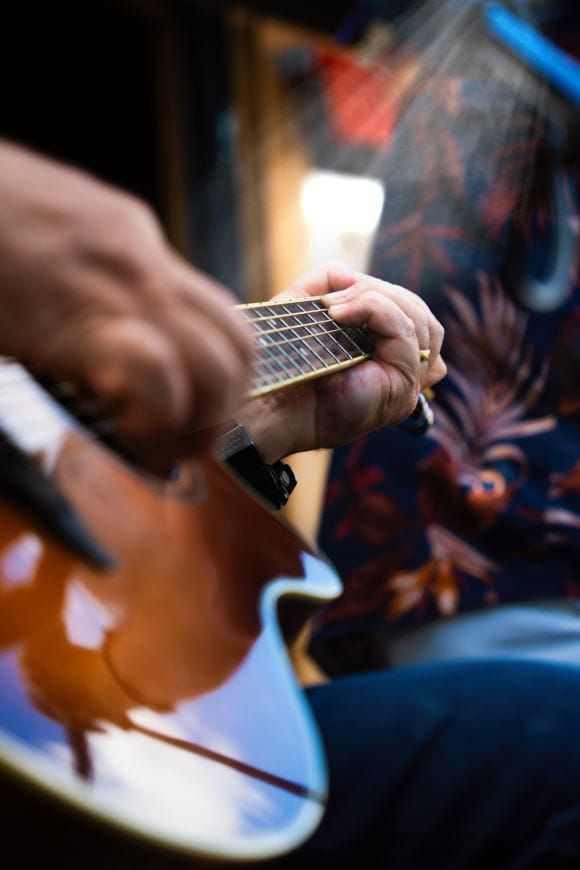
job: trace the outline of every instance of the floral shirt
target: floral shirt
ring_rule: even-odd
[[[384,430],[334,452],[319,543],[343,576],[345,594],[322,613],[313,640],[314,651],[332,673],[374,666],[371,638],[377,631],[394,633],[467,610],[513,601],[580,596],[580,277],[577,254],[580,223],[580,171],[570,160],[565,166],[545,155],[550,123],[533,105],[521,103],[509,86],[476,76],[439,76],[419,94],[401,118],[386,161],[386,204],[376,241],[370,272],[420,292],[446,328],[444,355],[450,371],[432,401],[436,422],[429,434],[418,438],[398,430]],[[525,278],[549,272],[555,232],[571,238],[571,253],[551,310],[538,311],[525,305]]]

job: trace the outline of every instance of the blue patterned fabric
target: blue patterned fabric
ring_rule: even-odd
[[[386,175],[386,203],[369,272],[421,293],[446,327],[445,355],[450,374],[437,388],[433,406],[437,422],[429,436],[417,439],[400,431],[381,431],[334,453],[319,542],[344,577],[345,595],[323,613],[316,630],[313,648],[331,671],[346,671],[373,666],[372,650],[366,641],[377,630],[394,632],[476,608],[540,598],[578,597],[580,593],[580,277],[578,266],[580,181],[579,162],[568,161],[564,170],[545,151],[549,130],[545,120],[529,102],[519,101],[510,86],[477,76],[434,77],[402,117],[389,153]],[[555,232],[573,234],[573,252],[554,311],[535,312],[521,304],[521,274],[544,275],[551,267],[550,253]],[[558,216],[549,184],[553,177],[566,211]]]

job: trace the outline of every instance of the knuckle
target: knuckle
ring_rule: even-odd
[[[235,305],[237,300],[231,291],[220,282],[192,267],[188,263],[188,269],[192,279],[199,288],[200,291],[207,295],[210,295],[217,305],[231,308]]]
[[[163,233],[159,222],[153,210],[144,202],[130,195],[122,193],[115,196],[114,201],[110,203],[101,216],[103,227],[101,236],[104,245],[108,245],[111,261],[128,266],[140,271],[149,271],[153,264],[160,264],[159,255],[163,248]],[[164,268],[167,261],[163,258]]]
[[[225,389],[234,391],[239,384],[244,375],[245,368],[233,351],[229,345],[228,349],[219,354],[215,359],[216,378],[217,382],[222,384]]]
[[[443,338],[445,331],[443,326],[439,320],[435,316],[430,313],[429,320],[430,330],[433,334],[438,337]]]
[[[366,276],[357,281],[353,289],[357,295],[366,297],[372,294],[377,295],[376,282],[371,278]]]
[[[431,335],[430,323],[428,318],[422,314],[418,317],[418,327],[417,331],[420,335],[422,340],[424,339],[428,341]]]
[[[144,201],[135,196],[123,192],[116,195],[118,199],[117,206],[118,213],[120,214],[129,226],[134,227],[140,231],[144,229],[160,231],[160,226],[156,215],[152,208]]]
[[[361,302],[370,312],[375,311],[388,304],[387,298],[377,290],[376,286],[372,284],[367,284],[361,294]]]
[[[403,325],[404,335],[410,338],[417,339],[417,332],[415,323],[413,319],[405,314],[403,321]]]
[[[407,291],[412,295],[413,299],[418,306],[424,314],[424,316],[428,319],[433,317],[431,310],[427,304],[422,297],[415,293],[411,293],[411,291]]]
[[[402,287],[398,285],[392,283],[384,279],[377,279],[377,281],[383,290],[382,291],[400,293],[398,292],[407,293],[407,291]]]

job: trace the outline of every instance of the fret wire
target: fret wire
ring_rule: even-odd
[[[364,349],[360,347],[353,337],[351,332],[346,332],[346,330],[343,330],[343,333],[347,339],[356,349],[357,353],[361,354],[365,354]]]
[[[266,337],[258,336],[258,346],[261,348],[273,348],[283,344],[294,344],[307,338],[315,334],[320,336],[335,333],[340,333],[341,329],[336,325],[334,329],[328,329],[306,332],[301,335],[297,329],[293,331],[290,326],[286,328]]]
[[[291,317],[295,317],[306,314],[310,315],[317,313],[323,314],[326,313],[326,309],[321,307],[312,309],[310,312],[301,310],[295,313],[276,314],[276,313],[266,315],[258,317],[247,317],[243,311],[241,312],[247,322],[254,324],[273,319],[283,319]],[[285,307],[278,303],[277,303],[279,307]]]
[[[320,295],[294,300],[290,299],[283,301],[278,301],[274,299],[266,300],[260,302],[239,304],[234,307],[243,314],[254,311],[259,311],[267,309],[275,309],[283,306],[290,308],[295,305],[304,304],[311,305],[313,310],[319,310],[327,295]]]
[[[293,346],[295,346],[300,358],[309,369],[307,372],[301,371],[301,375],[316,371],[321,367],[315,362],[308,358],[307,353],[311,352],[309,346],[301,346],[297,344]],[[299,339],[296,341],[304,342],[304,339]]]
[[[265,360],[258,358],[253,365],[256,370],[260,365],[264,370],[259,376],[269,377],[273,375],[273,371],[267,372],[267,364]]]
[[[256,363],[263,366],[266,369],[265,376],[277,379],[278,373],[273,366],[271,361],[262,356],[257,359]],[[270,371],[268,372],[268,368]]]
[[[335,320],[332,319],[326,308],[323,313],[326,314],[326,318],[325,322],[336,328],[333,329],[328,329],[324,330],[323,335],[330,335],[330,340],[333,341],[340,351],[348,352],[344,350],[341,344],[334,336],[334,334],[339,333],[346,335],[343,327],[338,325]],[[340,356],[338,356],[329,346],[328,351],[336,360],[341,361]]]
[[[283,345],[286,344],[283,342],[270,344],[269,347],[275,348],[279,346],[280,351],[283,355],[289,362],[290,369],[288,368],[289,373],[294,377],[296,373],[301,374],[301,370],[300,366],[297,361],[287,350]]]
[[[353,332],[361,332],[356,328],[351,328],[348,332],[343,328],[340,329],[349,342],[354,345],[358,353],[368,356],[369,355],[357,342],[353,336]],[[326,315],[326,321],[323,316],[323,321],[331,323],[337,323],[333,319],[329,314],[326,308],[321,311],[322,315]]]
[[[265,357],[257,360],[254,379],[253,390],[257,389],[260,385],[269,386],[274,386],[289,380],[293,380],[298,376],[287,368],[285,373],[276,371],[272,374],[267,371],[264,371],[264,367],[267,363]],[[298,375],[302,374],[300,369],[296,367]],[[259,370],[260,364],[262,367],[262,371]]]
[[[291,357],[292,363],[298,371],[301,376],[318,370],[321,363],[324,367],[324,362],[316,352],[306,343],[304,338],[298,336],[295,341],[291,343],[291,347],[295,352],[295,357],[293,357],[286,352],[284,348],[280,348],[282,352]],[[272,316],[268,319],[268,323],[272,323],[276,326],[276,317]],[[266,348],[272,347],[276,343],[269,340],[265,345]],[[290,332],[294,331],[290,324],[285,328],[284,332]],[[315,361],[308,357],[315,357]],[[270,310],[265,306],[266,311]]]
[[[274,370],[270,367],[271,371],[267,370],[267,361],[263,358],[257,360],[254,381],[251,392],[255,391],[260,386],[268,386],[275,387],[279,384],[295,378],[295,375],[288,376],[279,371]],[[258,370],[261,365],[262,371]]]
[[[259,325],[254,329],[258,335],[266,335],[288,329],[292,328],[291,324],[286,325],[270,329],[262,329]],[[333,318],[323,318],[320,320],[314,322],[321,325],[331,322],[334,323]],[[306,323],[295,324],[295,328],[305,328],[309,325]],[[269,318],[263,318],[263,321],[267,319],[274,322],[278,319],[278,316]],[[250,320],[248,323],[252,325],[256,325],[256,321]],[[296,317],[296,314],[291,316]]]
[[[289,371],[293,378],[297,374],[303,374],[302,367],[302,358],[299,360],[288,351],[283,345],[289,342],[276,342],[269,339],[263,346],[267,352],[271,348],[280,347],[280,352],[288,361],[295,371]],[[263,337],[264,333],[260,333],[259,338]],[[293,345],[292,350],[298,350]],[[271,322],[275,322],[274,317]],[[289,331],[288,327],[287,329],[283,331]]]
[[[320,338],[320,334],[329,335],[329,334],[341,331],[342,330],[328,330],[321,333],[312,333],[317,340],[328,352],[335,362],[340,362],[341,360],[339,356],[332,350],[332,348],[324,344]]]
[[[345,349],[335,337],[331,333],[331,340],[333,340],[341,351],[343,351],[349,355],[349,351]],[[346,335],[346,334],[343,329],[341,334]],[[366,357],[369,354],[365,354]]]
[[[255,398],[286,387],[321,377],[328,372],[338,372],[355,365],[359,364],[369,357],[365,354],[333,365],[327,369],[317,369],[304,375],[293,378],[271,385],[267,384],[263,386],[259,384],[255,385],[251,390],[249,396],[251,398]]]
[[[315,338],[324,351],[329,354],[334,363],[341,362],[341,357],[337,354],[321,340],[320,335],[342,332],[342,328],[332,319],[326,310],[323,312],[327,315],[326,320],[320,321],[316,321],[316,326],[320,323],[326,323],[334,328],[328,329],[324,329],[319,332],[313,332],[310,326],[306,325],[306,327],[310,335]]]
[[[321,364],[324,369],[328,367],[324,360],[316,350],[308,344],[305,338],[300,338],[296,341],[301,343],[297,345],[297,349],[304,361],[310,366],[313,371],[319,369]],[[309,354],[315,357],[320,365],[316,365],[316,362],[311,362],[304,354]]]
[[[351,332],[347,332],[344,328],[341,328],[337,331],[341,332],[344,337],[355,349],[357,355],[361,354],[365,356],[369,355],[364,349],[359,346],[352,336]],[[336,343],[338,347],[350,356],[352,355],[352,351],[350,351],[342,345],[331,335],[331,339]],[[329,315],[328,316],[328,320],[333,323],[335,323]]]
[[[284,356],[294,368],[294,372],[288,366],[284,359],[279,356],[274,359],[268,356],[267,352],[272,345],[266,345],[261,348],[262,354],[257,361],[268,367],[273,371],[273,375],[275,382],[279,382],[281,377],[286,381],[289,375],[293,379],[298,371],[300,375],[302,372],[299,366],[292,356],[282,349]]]
[[[315,337],[323,335],[330,335],[333,333],[339,333],[343,331],[339,328],[327,330],[314,333],[309,333],[308,336],[302,337],[294,337],[280,340],[279,342],[275,341],[261,347],[266,348],[275,348],[285,344],[291,344],[297,341],[304,341],[304,337]],[[285,332],[290,331],[289,327],[282,331]]]
[[[310,336],[312,337],[312,331],[311,327],[307,324],[306,325],[306,329],[307,329]],[[316,322],[312,316],[311,316],[309,312],[305,312],[309,315],[316,326],[317,320]],[[302,303],[298,303],[298,308],[299,306],[300,311],[302,311],[301,304]],[[320,359],[320,356],[315,350],[314,352]],[[323,362],[326,368],[330,367],[323,361]]]
[[[331,318],[327,320],[316,321],[311,324],[288,325],[270,330],[256,330],[256,336],[260,338],[285,332],[298,330],[299,329],[306,329],[310,330],[312,326],[329,326],[333,328],[330,330],[323,329],[320,334],[330,331],[340,332],[345,330],[338,323]]]
[[[320,355],[316,350],[309,345],[307,345],[308,349],[318,358],[324,367],[324,368],[328,368],[328,364]],[[302,326],[298,327],[290,326],[291,331],[295,333],[297,328],[302,328]],[[309,337],[312,335],[311,330],[307,325],[306,327]],[[300,341],[305,341],[305,338],[300,337]]]
[[[293,313],[288,311],[288,303],[274,303],[270,305],[260,304],[255,308],[263,308],[266,312],[278,307],[285,310],[283,314],[267,314],[259,318],[246,317],[247,321],[251,324],[256,324],[255,329],[258,335],[269,335],[288,330],[289,327],[278,327],[277,329],[263,330],[259,324],[265,321],[275,321],[279,319],[292,317],[299,321],[301,315],[310,321],[296,324],[291,329],[307,329],[308,337],[313,334],[311,330],[311,325],[322,325],[326,323],[335,323],[324,306],[315,306],[308,310],[303,309],[303,304],[311,304],[319,300],[303,300],[299,302],[290,303],[297,306],[297,311]],[[339,327],[335,332],[341,332],[346,340],[355,350],[357,354],[368,355],[356,341],[351,334]],[[352,352],[342,345],[334,338],[333,343],[344,353],[352,356]],[[324,347],[334,358],[335,354],[318,339],[318,343]],[[322,320],[316,320],[314,315],[321,315]],[[316,355],[320,360],[319,355],[313,350]]]
[[[345,353],[350,359],[351,355],[350,352],[345,348],[343,346],[331,333],[331,340],[336,344],[338,348],[341,353]],[[343,335],[347,335],[341,327],[335,331],[341,332]],[[333,323],[336,321],[332,321]],[[328,319],[332,320],[331,318]],[[330,335],[330,330],[329,333]]]
[[[295,369],[299,371],[299,368],[292,358],[291,355],[286,352],[285,348],[281,347],[281,356],[277,359],[279,359],[279,363],[286,373],[291,376],[295,376],[295,372],[294,372],[286,365],[285,359],[289,360],[290,365]],[[277,345],[267,345],[263,350],[268,350],[269,348]]]
[[[270,373],[269,373],[272,377],[277,378],[279,373],[276,369],[274,365],[274,361],[263,357],[260,360],[261,364],[267,369],[270,368]]]

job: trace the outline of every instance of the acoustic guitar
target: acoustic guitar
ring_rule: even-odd
[[[107,429],[79,424],[79,420],[13,360],[4,359],[0,369],[0,770],[70,808],[136,837],[195,856],[219,860],[250,860],[283,854],[307,838],[316,827],[324,810],[327,785],[324,755],[310,709],[296,681],[285,649],[314,607],[338,595],[341,588],[334,570],[212,459],[184,465],[179,480],[164,485],[138,470],[102,443]],[[252,393],[255,397],[362,362],[370,353],[369,337],[362,331],[338,327],[318,299],[301,302],[239,306],[255,333],[259,350]]]

